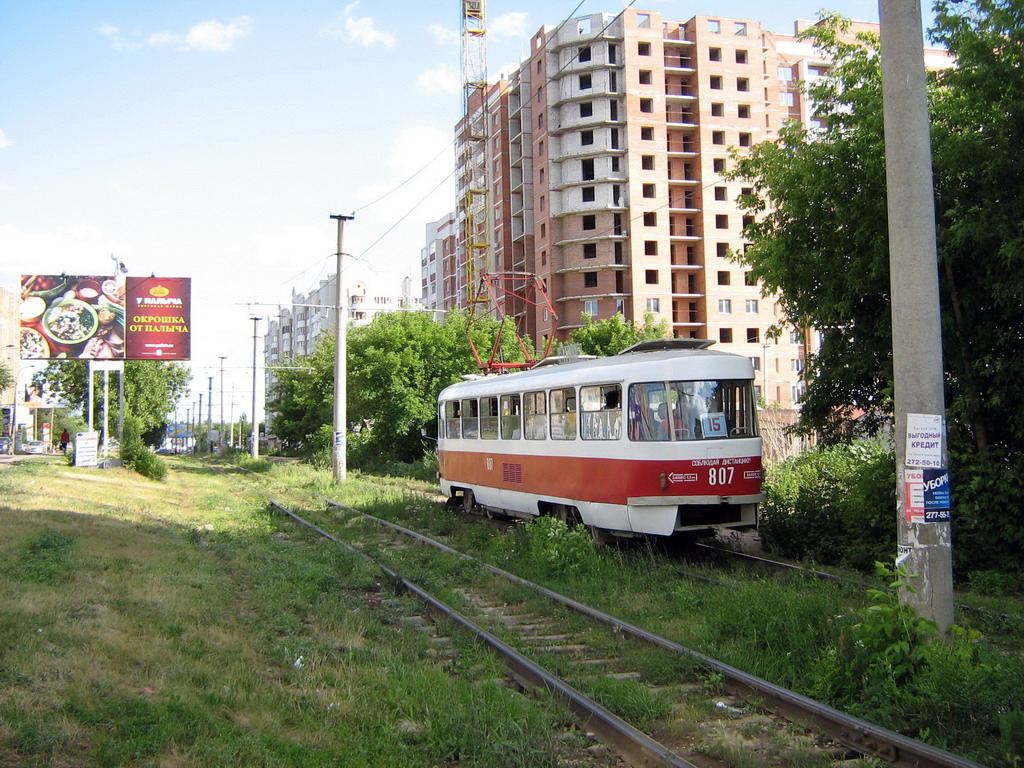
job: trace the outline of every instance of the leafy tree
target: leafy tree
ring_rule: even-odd
[[[144,433],[165,429],[167,414],[173,410],[177,401],[187,390],[191,375],[190,369],[177,363],[142,360],[127,360],[125,364],[125,406],[128,413],[137,417],[139,429]],[[54,360],[37,377],[45,381],[47,390],[71,406],[87,411],[87,360]],[[102,408],[102,386],[94,386],[94,409]],[[113,392],[110,398],[112,413],[116,408],[117,390],[112,386]]]
[[[369,325],[352,328],[348,334],[347,363],[347,422],[360,436],[355,442],[368,453],[409,462],[424,454],[420,430],[436,420],[436,399],[440,390],[478,369],[469,344],[470,334],[478,350],[491,350],[497,337],[498,321],[487,319],[476,321],[469,330],[465,314],[450,312],[443,324],[436,322],[426,313],[400,312],[377,315]],[[283,371],[268,408],[274,415],[273,432],[292,447],[308,453],[329,449],[332,437],[333,401],[334,337],[325,335],[317,344],[312,355],[299,362],[311,370]],[[501,359],[508,361],[522,360],[522,354],[512,335],[507,333],[501,338]]]
[[[620,312],[612,317],[596,322],[591,315],[583,313],[583,326],[573,331],[570,336],[570,342],[581,345],[581,352],[586,355],[607,356],[615,355],[639,341],[647,339],[664,338],[667,334],[667,325],[664,321],[655,322],[653,313],[645,313],[643,324],[639,326],[625,319]]]
[[[1024,17],[1014,0],[939,0],[933,37],[957,59],[957,66],[931,75],[929,85],[946,391],[950,420],[951,463],[957,486],[955,523],[960,567],[1024,568],[1018,557],[1024,538],[1020,520],[1007,526],[1006,510],[1019,510],[1024,461],[1024,413],[1019,406],[1024,400],[1024,205],[1020,179],[1024,178],[1024,82],[1019,74],[1024,63]],[[808,360],[801,426],[830,440],[847,439],[851,420],[863,412],[869,430],[885,422],[892,410],[891,324],[888,270],[888,245],[880,69],[877,38],[863,33],[850,40],[843,19],[829,17],[805,34],[835,62],[830,75],[806,87],[821,125],[811,132],[791,123],[781,130],[778,142],[760,144],[746,157],[739,157],[731,177],[754,187],[741,202],[758,216],[745,232],[753,244],[741,257],[769,291],[779,292],[783,309],[796,324],[823,331],[822,349]]]
[[[0,390],[6,389],[14,383],[14,377],[6,365],[0,362]]]

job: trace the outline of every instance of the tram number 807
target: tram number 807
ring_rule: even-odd
[[[734,467],[713,467],[709,469],[709,485],[713,486],[718,485],[727,485],[732,483],[735,469]]]

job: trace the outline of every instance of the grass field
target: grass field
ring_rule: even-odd
[[[229,479],[185,460],[172,460],[168,481],[157,484],[123,470],[73,469],[56,458],[21,462],[0,472],[0,766],[553,766],[553,734],[564,732],[563,715],[500,684],[501,672],[491,658],[470,645],[452,669],[428,656],[429,638],[399,620],[417,608],[379,583],[378,573],[340,550],[303,539],[298,530],[278,530],[262,500],[236,492]]]

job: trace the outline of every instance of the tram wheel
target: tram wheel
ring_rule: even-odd
[[[463,491],[462,500],[463,510],[468,514],[472,514],[476,508],[475,496],[472,490],[468,489]]]

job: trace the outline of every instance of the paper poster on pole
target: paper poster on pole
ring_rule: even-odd
[[[944,418],[940,415],[908,413],[907,418],[906,452],[905,465],[909,467],[930,468],[939,468],[943,466],[942,451],[944,432]]]
[[[904,511],[905,521],[909,523],[925,523],[924,488],[924,471],[919,469],[904,469]]]
[[[76,433],[74,444],[74,466],[96,467],[98,464],[98,450],[99,436],[98,432],[92,432]]]

